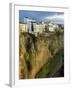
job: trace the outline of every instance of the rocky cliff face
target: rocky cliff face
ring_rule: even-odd
[[[62,70],[63,70],[62,66],[63,67],[64,56],[63,58],[64,52],[63,53],[64,43],[64,38],[63,40],[64,35],[63,32],[53,33],[50,32],[45,35],[46,34],[40,34],[36,36],[32,34],[28,33],[22,33],[24,32],[20,33],[19,38],[19,79],[30,79],[35,78],[48,77],[63,76],[61,73],[62,73],[60,69],[62,68]]]

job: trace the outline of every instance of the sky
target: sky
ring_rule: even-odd
[[[64,12],[50,12],[46,11],[48,12],[44,11],[31,11],[23,10],[19,10],[19,22],[23,22],[22,23],[24,22],[24,17],[29,17],[27,18],[32,19],[36,21],[37,22],[43,22],[41,21],[45,22],[49,22],[57,24],[64,24]]]

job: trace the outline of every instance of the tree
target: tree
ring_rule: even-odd
[[[32,22],[31,24],[31,28],[32,32],[34,31],[34,27]]]
[[[49,29],[48,25],[45,25],[45,32],[48,32],[49,30]]]

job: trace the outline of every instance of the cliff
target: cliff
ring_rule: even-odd
[[[40,78],[56,77],[63,77],[64,75],[64,62],[63,64],[64,60],[64,33],[62,32],[57,32],[51,33],[51,32],[43,34],[39,34],[36,36],[33,34],[28,33],[24,32],[22,32],[21,34],[20,32],[19,39],[19,79],[25,79]]]

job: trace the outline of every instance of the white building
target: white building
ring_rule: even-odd
[[[49,31],[54,32],[57,27],[58,29],[58,25],[50,23],[49,24]]]
[[[24,23],[26,23],[26,27],[25,32],[28,32],[34,34],[39,33],[37,32],[42,33],[44,30],[45,32],[45,24],[44,23],[40,24],[38,24],[35,22],[36,21],[28,18],[24,18]],[[33,30],[32,32],[32,27],[31,26],[33,23]]]
[[[30,19],[26,17],[25,19],[24,17],[24,24],[20,24],[20,27],[19,25],[21,32],[26,32],[34,34],[37,36],[38,33],[43,33],[41,32],[45,31],[45,26],[46,24],[44,22],[40,23],[39,24],[35,22],[35,20]],[[33,32],[32,29],[32,24],[33,26]]]
[[[21,24],[20,22],[19,27],[20,32],[25,32],[26,28],[26,24]]]
[[[35,22],[35,20],[30,19],[26,17],[25,19],[24,17],[24,23],[26,23],[26,27],[25,31],[31,33],[32,33],[31,25],[32,23],[30,22]]]

